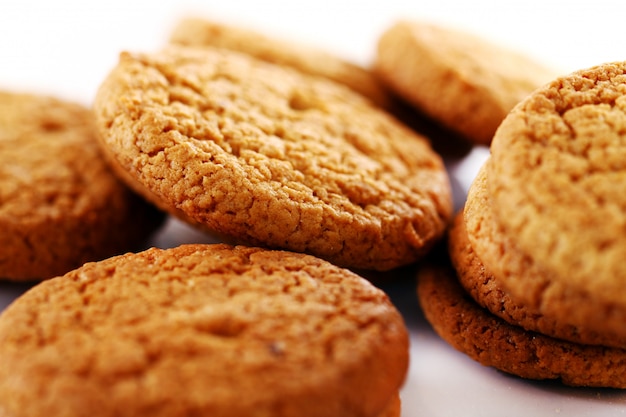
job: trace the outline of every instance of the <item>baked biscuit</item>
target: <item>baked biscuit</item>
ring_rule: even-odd
[[[620,191],[626,183],[626,143],[623,139],[626,123],[624,92],[626,88],[626,63],[602,65],[559,78],[534,92],[516,106],[498,128],[491,145],[491,154],[470,187],[464,209],[456,218],[449,235],[449,254],[465,292],[482,307],[481,318],[459,307],[473,324],[471,328],[451,334],[454,325],[439,321],[444,338],[479,361],[518,375],[532,378],[561,377],[568,384],[625,388],[620,377],[606,370],[610,365],[622,373],[626,343],[626,301],[622,289],[626,275],[621,254],[626,249],[624,199]],[[511,345],[522,352],[522,356],[512,356],[514,364],[509,360]],[[508,344],[484,340],[506,338]],[[431,320],[441,320],[433,310]],[[536,370],[529,369],[528,360]]]
[[[381,34],[378,42],[375,63],[376,72],[387,86],[418,109],[452,130],[460,134],[473,143],[486,145],[490,143],[495,131],[508,112],[530,92],[556,77],[556,72],[541,65],[529,57],[488,41],[472,34],[426,22],[402,20],[395,23]]]
[[[0,279],[21,280],[39,280],[62,274],[88,261],[96,260],[137,248],[161,222],[163,216],[128,189],[114,177],[101,156],[96,138],[96,131],[91,112],[79,105],[48,97],[0,91],[0,248]]]
[[[398,408],[398,393],[408,368],[408,334],[402,318],[386,295],[363,278],[312,256],[257,248],[195,244],[165,250],[154,249],[87,264],[61,277],[42,282],[16,300],[0,317],[0,414],[15,417],[50,415],[62,416],[181,416],[198,415],[225,416],[365,416],[398,416],[398,413],[383,414]]]
[[[548,336],[576,343],[624,348],[626,343],[615,334],[598,332],[595,326],[587,324],[587,326],[573,324],[569,321],[567,316],[545,314],[542,309],[521,303],[509,294],[499,278],[495,275],[483,264],[479,255],[470,242],[465,226],[463,211],[457,215],[450,232],[450,254],[461,285],[468,294],[482,307],[510,324],[521,327],[526,330],[534,331]],[[498,245],[497,241],[491,244]]]
[[[621,340],[626,340],[626,297],[623,290],[626,283],[626,192],[626,63],[609,63],[562,77],[536,91],[513,110],[500,127],[491,146],[492,156],[487,169],[488,187],[494,221],[506,236],[514,240],[517,249],[542,269],[548,277],[540,287],[541,291],[528,291],[527,280],[507,280],[506,289],[524,304],[541,305],[545,313],[567,315],[571,322],[593,326],[598,332],[618,335]]]
[[[189,17],[179,21],[172,31],[170,39],[171,43],[189,46],[208,46],[226,48],[248,54],[259,59],[280,65],[288,66],[310,75],[325,77],[342,84],[363,95],[378,105],[384,108],[391,108],[394,100],[372,71],[320,49],[309,45],[304,45],[272,37],[251,29],[211,21],[206,19]]]
[[[456,279],[452,268],[439,266],[421,269],[418,279],[418,297],[427,320],[432,324],[435,331],[454,348],[466,354],[483,365],[493,367],[507,373],[530,379],[560,379],[565,385],[596,387],[626,388],[626,350],[620,349],[571,343],[526,330],[520,327],[511,325],[482,308],[465,292]]]
[[[603,345],[626,348],[626,340],[623,335],[603,328],[602,324],[596,322],[597,315],[586,316],[586,320],[579,320],[577,316],[571,314],[571,308],[583,308],[570,305],[569,294],[553,294],[549,289],[551,280],[556,279],[529,257],[517,249],[514,239],[504,234],[494,221],[488,190],[487,170],[490,162],[488,161],[480,170],[470,189],[464,210],[458,214],[451,229],[449,241],[451,257],[462,285],[481,305],[500,317],[513,324],[554,337],[560,338],[578,343]],[[511,285],[523,286],[527,295],[534,294],[535,303],[529,303],[506,290]],[[562,306],[561,310],[554,306]]]
[[[325,79],[308,76],[225,49],[170,46],[155,54],[122,54],[120,61],[100,87],[95,102],[95,110],[103,144],[114,167],[134,188],[161,207],[180,218],[223,235],[232,242],[310,253],[342,266],[366,269],[386,270],[416,261],[442,236],[451,215],[452,205],[449,179],[441,159],[431,148],[427,141],[349,89]]]

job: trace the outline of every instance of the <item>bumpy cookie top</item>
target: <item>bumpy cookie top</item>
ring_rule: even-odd
[[[368,98],[385,109],[392,105],[392,98],[372,72],[360,66],[315,47],[272,37],[251,29],[210,21],[205,19],[189,17],[181,20],[174,29],[171,35],[171,42],[189,46],[210,46],[228,48],[248,54],[262,60],[291,67],[308,74],[325,77],[345,85]]]
[[[626,280],[626,192],[626,63],[612,63],[580,71],[559,79],[534,93],[520,104],[504,121],[494,138],[489,174],[489,184],[494,216],[509,236],[514,236],[520,249],[567,287],[589,294],[618,321],[626,321],[626,298],[623,290]]]
[[[383,32],[378,42],[376,62],[377,71],[389,86],[414,105],[449,128],[463,135],[475,143],[488,144],[500,122],[515,105],[533,90],[556,77],[556,72],[536,62],[530,57],[511,49],[470,33],[423,21],[400,20]]]
[[[232,416],[376,416],[383,412],[401,387],[408,365],[408,335],[401,317],[384,293],[356,275],[308,255],[224,245],[186,245],[170,250],[151,249],[137,254],[129,254],[86,265],[62,277],[46,281],[23,295],[0,316],[0,414],[15,417],[49,415],[80,416],[187,416],[191,415]]]
[[[173,46],[151,55],[122,54],[120,62],[100,88],[94,105],[105,147],[138,189],[154,201],[177,215],[242,242],[311,253],[344,266],[378,269],[388,269],[414,261],[442,234],[451,213],[451,198],[448,178],[440,157],[432,151],[426,139],[412,132],[350,90],[325,79],[311,77],[231,51],[211,48],[193,49]]]
[[[49,97],[0,91],[0,248],[0,277],[19,280],[47,278],[64,273],[90,260],[94,260],[127,250],[143,238],[160,223],[160,217],[148,207],[111,173],[100,152],[92,113],[82,106]]]

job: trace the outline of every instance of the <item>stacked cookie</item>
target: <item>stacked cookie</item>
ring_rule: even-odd
[[[580,71],[558,79],[539,89],[524,100],[506,117],[493,139],[490,156],[471,187],[464,210],[458,214],[449,236],[450,254],[464,292],[453,281],[455,275],[445,271],[425,273],[420,281],[420,298],[428,318],[445,339],[480,362],[528,378],[561,378],[566,384],[625,388],[626,384],[626,300],[623,289],[625,283],[626,217],[624,186],[626,182],[626,95],[626,63],[612,63]],[[475,301],[468,301],[465,292]]]
[[[292,68],[306,74],[326,78],[346,86],[384,108],[390,108],[393,104],[393,99],[386,87],[373,72],[367,69],[310,45],[304,45],[269,36],[263,33],[250,29],[195,17],[183,19],[173,28],[170,38],[170,43],[188,46],[204,47],[209,46],[229,49],[244,53],[257,59]]]

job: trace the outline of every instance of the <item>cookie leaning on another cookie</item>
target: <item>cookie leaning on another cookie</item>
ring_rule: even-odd
[[[226,48],[248,54],[259,59],[280,65],[288,66],[307,74],[324,77],[345,85],[366,97],[383,108],[390,108],[394,102],[391,96],[373,73],[367,69],[314,47],[271,37],[257,31],[204,19],[189,17],[181,20],[174,28],[170,38],[171,43],[189,46],[209,46]]]
[[[558,73],[539,64],[529,57],[490,42],[472,34],[426,22],[402,20],[395,23],[382,34],[378,42],[375,69],[387,86],[418,109],[452,130],[457,132],[473,143],[487,145],[491,142],[494,132],[509,111],[532,91],[555,78]]]
[[[0,92],[0,248],[0,279],[20,280],[39,280],[62,274],[88,261],[97,260],[134,249],[160,225],[163,217],[157,210],[135,195],[111,173],[101,154],[96,137],[97,133],[91,112],[82,106],[50,97],[10,92]]]
[[[314,47],[270,37],[262,33],[245,28],[212,21],[200,18],[187,18],[179,21],[172,31],[170,38],[170,43],[188,46],[207,46],[225,48],[244,53],[268,62],[293,68],[306,74],[324,77],[344,85],[369,99],[374,103],[392,114],[412,129],[429,138],[437,151],[443,151],[456,155],[462,154],[469,151],[471,145],[457,134],[435,122],[429,117],[416,111],[388,89],[371,68],[366,68]]]
[[[524,303],[540,306],[543,311],[566,316],[570,322],[596,328],[598,332],[614,333],[626,341],[626,296],[624,289],[626,282],[626,192],[626,62],[606,64],[576,72],[560,78],[536,91],[513,110],[498,129],[491,147],[492,155],[488,168],[487,183],[494,220],[507,237],[513,239],[519,251],[530,258],[546,272],[548,277],[542,285],[544,290],[528,292],[525,279],[509,279],[503,283],[509,292]],[[494,259],[482,258],[495,272],[500,263]]]
[[[547,336],[575,343],[622,348],[626,345],[623,339],[614,334],[598,332],[597,328],[572,324],[562,315],[550,315],[531,305],[527,305],[514,298],[505,289],[496,275],[490,272],[482,262],[476,251],[469,241],[462,211],[456,218],[450,233],[450,254],[460,282],[465,291],[482,307],[511,325],[518,326],[526,330],[537,332]]]
[[[541,302],[542,295],[550,285],[550,281],[556,278],[531,258],[519,250],[514,239],[503,232],[493,218],[492,203],[488,190],[488,168],[490,164],[489,159],[480,170],[470,188],[464,210],[457,215],[449,234],[450,255],[462,285],[483,307],[512,324],[550,336],[578,343],[626,348],[626,338],[618,332],[609,331],[592,320],[583,321],[575,320],[567,309],[559,310],[556,306],[568,303],[570,294],[564,294],[559,298],[551,296],[548,303],[554,306],[549,309],[545,307],[546,302]],[[517,293],[509,293],[507,284],[516,283],[524,288],[525,298],[520,298]],[[535,302],[527,302],[526,297],[535,300]]]
[[[127,254],[87,265],[30,289],[0,315],[0,414],[15,417],[50,415],[103,417],[108,416],[187,416],[192,415],[302,417],[313,416],[398,417],[398,393],[408,368],[408,335],[401,316],[384,293],[359,276],[309,255],[221,245],[186,245],[168,250],[152,249],[136,254]]]
[[[449,253],[465,292],[486,310],[457,303],[458,294],[438,306],[422,294],[422,301],[430,311],[430,320],[446,340],[480,362],[528,378],[561,378],[567,384],[626,388],[623,374],[626,363],[626,301],[623,290],[626,278],[623,259],[626,246],[623,190],[626,185],[626,134],[626,63],[609,63],[563,76],[536,90],[514,108],[498,128],[491,145],[491,155],[482,167],[470,188],[463,212],[458,215],[449,233]],[[444,318],[452,308],[454,318]]]
[[[626,350],[572,343],[550,337],[514,326],[491,314],[473,301],[458,283],[453,269],[442,266],[424,268],[420,271],[418,279],[418,296],[426,317],[438,334],[452,346],[485,366],[490,366],[508,373],[530,379],[561,379],[564,384],[575,386],[626,388]]]
[[[508,236],[515,236],[520,249],[558,278],[553,285],[565,290],[575,288],[601,302],[602,309],[616,315],[600,322],[611,321],[615,327],[624,330],[626,315],[626,264],[623,257],[626,252],[626,135],[626,62],[606,64],[580,71],[558,79],[538,91],[518,106],[501,126],[492,143],[492,162],[489,168],[489,192],[492,197],[494,217]],[[511,285],[511,291],[516,291],[518,287]]]
[[[117,171],[136,189],[156,204],[190,223],[215,231],[237,242],[310,253],[346,267],[386,270],[413,262],[423,256],[444,232],[452,207],[449,179],[441,159],[431,148],[426,138],[416,134],[351,90],[325,79],[312,77],[224,49],[170,46],[155,54],[122,54],[120,62],[103,83],[94,102],[103,146]]]

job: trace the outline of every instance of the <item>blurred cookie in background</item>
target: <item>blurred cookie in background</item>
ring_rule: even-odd
[[[0,279],[23,281],[41,280],[62,274],[87,262],[96,260],[138,248],[161,223],[164,216],[129,189],[115,177],[102,157],[98,143],[92,113],[82,106],[50,97],[10,92],[0,92],[0,248]]]
[[[170,39],[171,43],[189,46],[208,46],[225,48],[248,54],[258,59],[273,63],[290,67],[307,74],[324,77],[344,85],[363,95],[379,106],[389,108],[393,101],[386,88],[370,70],[316,47],[274,37],[256,30],[196,17],[188,17],[179,21],[172,31]]]
[[[395,23],[381,34],[378,43],[374,69],[385,85],[417,109],[475,144],[489,145],[497,127],[511,109],[532,91],[558,76],[558,71],[545,67],[530,57],[491,42],[473,34],[422,21],[401,20]]]

